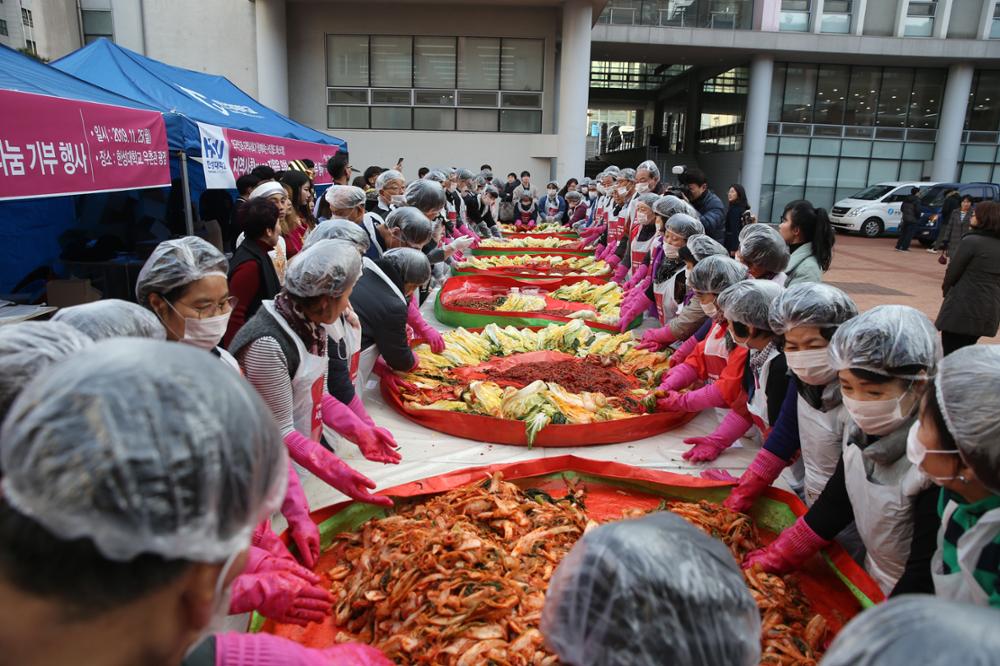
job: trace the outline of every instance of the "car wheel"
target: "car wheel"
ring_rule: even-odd
[[[880,236],[883,231],[883,222],[878,218],[873,217],[866,220],[861,226],[861,231],[863,235],[870,238],[874,238]]]

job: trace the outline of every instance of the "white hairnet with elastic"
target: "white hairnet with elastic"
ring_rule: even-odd
[[[583,535],[551,577],[540,626],[547,644],[564,663],[580,666],[659,666],[663,664],[749,666],[760,663],[760,612],[731,553],[720,541],[713,539],[675,514],[660,511],[640,519],[607,523]]]
[[[474,179],[475,175],[471,170],[464,168],[458,168],[455,173],[458,180],[469,180]]]
[[[396,170],[390,169],[380,173],[375,182],[375,188],[377,191],[381,191],[393,181],[400,181],[401,183],[405,183],[405,179],[402,173]]]
[[[439,210],[445,206],[446,199],[444,190],[440,184],[433,180],[424,179],[411,182],[406,188],[404,195],[406,204],[414,207],[425,213]]]
[[[417,245],[422,246],[432,239],[435,224],[429,220],[424,213],[412,206],[398,208],[389,213],[385,220],[386,227],[390,229],[399,229],[399,239],[409,245]]]
[[[344,240],[320,240],[295,255],[287,264],[284,287],[286,291],[294,296],[304,298],[322,296],[340,296],[355,284],[360,276],[362,268],[362,261],[355,244]]]
[[[568,191],[565,196],[566,201],[579,201],[583,199],[583,194],[578,191]]]
[[[787,267],[790,256],[788,245],[777,230],[769,224],[755,223],[744,227],[739,234],[739,253],[742,259],[747,265],[759,268],[771,273],[780,273]]]
[[[609,165],[611,166],[606,167],[603,173],[603,176],[610,177],[614,179],[618,178],[621,172],[620,168],[614,165]]]
[[[948,430],[967,464],[973,468],[977,478],[993,492],[1000,495],[1000,420],[996,417],[1000,408],[1000,347],[989,345],[975,345],[962,348],[945,357],[941,362],[935,382],[936,399]]]
[[[704,228],[701,222],[695,217],[690,216],[684,213],[676,213],[671,216],[667,222],[666,227],[669,231],[672,231],[686,239],[697,234],[704,234]]]
[[[694,258],[697,264],[707,257],[715,255],[728,257],[730,252],[720,243],[704,233],[699,233],[688,237],[686,243],[686,248],[690,251]]]
[[[364,190],[356,186],[340,185],[331,185],[324,194],[324,197],[334,211],[339,211],[353,209],[366,203],[366,196]]]
[[[636,173],[635,169],[629,168],[624,168],[619,171],[617,177],[618,180],[622,180],[634,182],[636,179]]]
[[[272,180],[261,183],[252,190],[248,198],[248,199],[265,198],[275,195],[287,196],[287,193],[282,185],[275,181]]]
[[[652,178],[659,179],[660,177],[660,172],[658,167],[653,160],[645,160],[636,168],[636,172],[646,170]]]
[[[652,193],[643,193],[636,198],[637,203],[643,204],[652,210],[657,201],[661,198],[659,195]]]
[[[719,294],[727,288],[749,277],[748,270],[745,265],[727,256],[714,255],[706,257],[697,263],[688,278],[689,286],[700,293]]]
[[[446,182],[448,178],[447,174],[443,171],[438,169],[431,169],[422,179],[436,182],[440,184]]]
[[[965,666],[996,666],[1000,652],[1000,636],[997,609],[950,601],[929,595],[907,594],[889,600],[859,614],[846,625],[831,645],[822,662],[823,666],[938,666],[949,664]]]
[[[221,562],[248,546],[252,529],[281,505],[287,484],[287,456],[271,413],[253,388],[229,367],[200,350],[182,344],[136,339],[103,341],[49,368],[24,388],[8,414],[0,434],[0,458],[4,472],[2,494],[17,512],[39,523],[55,537],[67,540],[88,538],[108,560],[128,562],[143,553],[196,562]]]
[[[93,339],[67,323],[50,321],[28,322],[0,326],[0,422],[8,411],[15,398],[28,383],[47,366],[53,363],[60,362],[92,345]]]
[[[836,328],[857,315],[858,311],[854,302],[846,293],[835,287],[821,283],[804,283],[794,285],[783,292],[770,308],[770,327],[777,334],[782,335],[795,328],[806,326],[822,329]]]
[[[349,220],[334,218],[322,222],[313,229],[306,238],[303,248],[307,248],[322,240],[342,240],[351,242],[356,246],[360,254],[367,252],[371,243],[371,238],[362,226]]]
[[[431,275],[431,267],[427,256],[421,251],[411,248],[395,248],[384,253],[382,259],[388,262],[399,274],[404,284],[423,284],[429,280]]]
[[[660,197],[653,207],[654,212],[664,220],[668,220],[673,216],[677,214],[684,214],[696,220],[700,220],[700,215],[695,208],[685,201],[673,195],[665,195]]]
[[[737,283],[727,288],[719,294],[716,303],[727,319],[761,330],[770,331],[769,313],[773,303],[784,292],[783,288],[773,281],[748,279]]]
[[[911,380],[927,379],[935,375],[941,354],[941,348],[935,328],[925,314],[911,307],[900,305],[880,305],[846,322],[838,328],[831,341],[829,348],[831,364],[835,370],[859,369],[890,377]]]
[[[67,324],[84,333],[95,341],[111,338],[124,337],[135,337],[162,340],[166,340],[166,332],[160,320],[149,310],[134,303],[117,299],[106,299],[61,309],[52,317],[52,321],[57,321]]]
[[[137,301],[143,305],[148,304],[148,296],[153,293],[164,295],[206,277],[213,275],[227,277],[229,265],[224,255],[214,246],[201,238],[193,236],[187,236],[179,239],[164,241],[158,244],[139,272],[136,285]]]

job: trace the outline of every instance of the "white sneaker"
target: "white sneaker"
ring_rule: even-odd
[[[933,249],[935,248],[928,248],[925,250],[929,253],[933,254],[937,254],[938,250]]]

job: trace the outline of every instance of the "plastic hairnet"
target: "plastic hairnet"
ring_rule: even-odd
[[[499,192],[498,188],[492,185],[486,185],[484,189],[484,193],[491,196],[495,197],[499,197]]]
[[[552,188],[559,189],[559,185],[557,181],[549,181],[546,186],[548,188]]]
[[[117,299],[106,299],[61,309],[51,319],[67,324],[97,341],[109,338],[130,337],[165,340],[166,332],[160,320],[149,310],[134,303]]]
[[[897,597],[863,612],[848,623],[834,641],[822,662],[823,666],[938,666],[942,664],[954,664],[964,666],[990,666],[996,664],[1000,648],[997,609],[955,602],[928,595],[907,594]]]
[[[321,240],[296,254],[287,264],[284,288],[292,295],[305,298],[319,296],[340,296],[356,282],[360,276],[362,268],[362,261],[355,245],[349,241],[339,240]]]
[[[139,272],[136,287],[136,294],[138,302],[143,305],[147,305],[149,294],[156,293],[162,295],[211,275],[227,276],[228,262],[225,257],[216,247],[199,237],[189,236],[178,239],[165,241],[158,244]]]
[[[637,202],[642,204],[652,209],[660,198],[660,196],[656,194],[652,193],[643,193],[636,198]]]
[[[423,212],[412,206],[398,208],[389,213],[385,220],[386,227],[390,229],[399,228],[401,240],[412,245],[418,244],[422,246],[430,240],[434,230],[434,225]]]
[[[304,244],[305,249],[322,240],[342,240],[352,242],[361,254],[367,252],[371,243],[371,238],[362,226],[351,221],[338,218],[322,221],[307,237]]]
[[[666,228],[671,231],[687,239],[695,235],[704,234],[705,230],[701,222],[696,218],[683,213],[677,213],[668,218]]]
[[[700,262],[707,257],[715,255],[729,257],[729,252],[725,247],[706,234],[702,233],[693,235],[688,237],[686,243],[687,248],[695,258],[696,263]]]
[[[937,402],[941,410],[946,425],[964,459],[974,470],[978,479],[994,493],[1000,494],[1000,420],[996,416],[1000,403],[1000,348],[990,345],[976,345],[962,348],[945,357],[941,362],[935,386]]]
[[[622,171],[616,165],[613,165],[606,167],[603,173],[604,176],[609,176],[615,179],[617,179]]]
[[[719,294],[730,286],[748,278],[748,270],[745,265],[727,256],[712,255],[700,260],[690,274],[688,280],[691,287],[701,293]]]
[[[351,209],[359,206],[365,204],[366,200],[365,191],[358,187],[342,185],[331,185],[324,194],[324,197],[334,211]]]
[[[455,171],[456,177],[460,180],[470,180],[474,178],[475,174],[471,170],[464,168],[460,168]]]
[[[581,200],[584,196],[578,191],[570,191],[566,193],[565,197],[568,201],[573,200]]]
[[[838,371],[855,368],[890,377],[912,380],[926,379],[934,376],[941,354],[941,350],[935,328],[926,315],[911,307],[900,305],[880,305],[842,324],[834,335],[829,346],[831,366]],[[918,366],[925,368],[926,372],[901,371],[904,366]]]
[[[608,523],[585,534],[560,564],[551,578],[540,625],[547,644],[564,663],[580,666],[640,666],[670,664],[749,666],[760,663],[760,613],[728,548],[671,512],[659,512],[640,519]]]
[[[380,191],[388,185],[390,181],[397,180],[405,183],[405,178],[399,171],[390,169],[380,173],[376,180],[375,187],[376,191]]]
[[[446,199],[444,190],[440,184],[432,180],[423,179],[411,182],[406,188],[404,196],[407,205],[415,207],[421,211],[427,212],[439,209],[445,206]]]
[[[700,220],[700,214],[690,204],[675,196],[671,195],[665,195],[660,197],[656,204],[653,208],[655,213],[665,220],[669,219],[676,214],[684,214],[697,220]]]
[[[148,340],[106,340],[50,368],[25,387],[7,415],[0,437],[0,458],[4,472],[2,492],[12,507],[63,540],[89,538],[106,559],[128,562],[144,552],[194,562],[220,562],[249,545],[252,528],[282,505],[287,481],[287,456],[271,413],[253,388],[227,365],[188,345]]]
[[[0,422],[8,411],[14,400],[24,387],[44,368],[53,363],[61,361],[92,345],[93,341],[88,336],[66,323],[49,321],[29,322],[0,326]]]
[[[746,265],[757,267],[769,272],[779,273],[787,267],[790,255],[788,245],[775,228],[762,222],[745,226],[739,235],[739,253]]]
[[[635,169],[630,168],[626,168],[620,170],[617,176],[617,180],[636,181],[636,173]]]
[[[430,280],[431,270],[429,260],[423,252],[412,248],[395,248],[384,253],[382,259],[389,262],[399,273],[404,284],[422,284]]]
[[[636,169],[637,172],[643,170],[648,171],[652,177],[657,179],[660,178],[660,172],[658,167],[654,161],[650,160],[646,160],[639,165]]]
[[[732,285],[719,294],[716,302],[726,318],[736,322],[762,330],[771,330],[769,320],[769,313],[772,305],[783,291],[783,287],[770,280],[760,280],[748,279]]]
[[[448,176],[443,171],[435,169],[430,171],[424,176],[424,180],[427,180],[439,183],[439,184],[444,182],[448,180]]]
[[[846,293],[835,287],[821,283],[801,283],[793,286],[784,291],[771,307],[770,318],[771,329],[777,334],[782,335],[788,331],[803,326],[808,326],[822,329],[835,328],[857,315],[858,311],[854,302]]]

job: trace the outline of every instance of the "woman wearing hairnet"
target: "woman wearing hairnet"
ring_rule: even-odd
[[[394,209],[405,204],[405,200],[403,195],[406,185],[405,179],[402,173],[393,169],[380,172],[375,182],[376,198],[366,203],[366,210],[377,215],[383,219]]]
[[[228,595],[249,557],[252,527],[278,507],[284,494],[287,460],[283,448],[273,446],[277,431],[259,399],[237,375],[217,364],[205,364],[203,354],[181,345],[139,339],[106,341],[87,348],[37,376],[13,405],[3,425],[0,450],[5,476],[0,499],[0,570],[5,659],[18,664],[124,664],[176,665],[216,628],[229,609]],[[356,645],[334,651],[315,651],[271,635],[224,634],[212,637],[184,663],[241,666],[256,664],[386,663],[375,650]]]
[[[660,197],[654,194],[647,193],[636,197],[634,203],[634,216],[626,237],[621,240],[625,245],[625,252],[623,260],[617,267],[613,279],[624,286],[629,278],[630,286],[642,279],[648,271],[647,261],[651,253],[657,233],[656,216],[654,212],[654,206]]]
[[[384,222],[378,214],[366,211],[367,198],[365,192],[359,187],[343,185],[331,185],[324,194],[324,198],[331,208],[331,214],[329,219],[344,219],[356,224],[363,228],[371,240],[367,256],[374,258],[380,255],[378,242],[379,236],[379,226]]]
[[[671,512],[657,512],[640,519],[608,523],[586,533],[565,557],[551,577],[540,626],[547,645],[567,666],[658,666],[662,664],[693,666],[756,666],[760,660],[760,613],[730,552],[719,540],[712,538]]]
[[[941,525],[937,537],[937,549],[931,561],[931,571],[936,596],[956,601],[1000,608],[1000,501],[1000,424],[992,407],[1000,398],[1000,347],[979,345],[959,349],[943,359],[937,377],[931,381],[921,406],[919,421],[912,424],[907,441],[907,458],[940,488],[938,503]]]
[[[559,184],[555,181],[548,181],[546,189],[546,194],[540,198],[537,205],[541,218],[545,223],[564,225],[567,223],[567,203],[563,196],[559,194]]]
[[[784,271],[789,262],[789,247],[779,232],[769,225],[761,223],[746,225],[739,233],[739,248],[735,257],[747,266],[753,278],[775,281],[779,286],[784,286],[787,277]]]
[[[472,234],[467,234],[461,230],[464,226],[452,214],[458,215],[449,205],[445,192],[434,180],[422,179],[411,183],[407,188],[405,196],[406,204],[418,210],[432,223],[431,238],[435,242],[427,241],[416,249],[426,248],[431,264],[443,261],[454,254],[464,252],[472,246],[475,240]],[[434,236],[436,225],[440,225],[449,244],[440,248],[432,247],[437,242]],[[387,237],[383,248],[413,246],[412,244],[390,243]],[[442,217],[444,211],[448,215],[447,219]]]
[[[57,321],[70,325],[95,341],[119,337],[135,337],[162,340],[166,340],[166,332],[160,320],[150,311],[134,303],[118,299],[106,299],[60,309],[52,317],[51,321]]]
[[[690,386],[699,379],[708,383],[714,396],[718,396],[724,404],[736,405],[739,410],[729,410],[713,433],[707,437],[690,438],[683,441],[694,447],[682,455],[685,460],[705,461],[714,459],[718,453],[741,436],[751,427],[752,423],[744,405],[740,406],[738,398],[743,392],[742,382],[748,352],[747,348],[733,345],[728,335],[729,325],[722,311],[716,305],[717,296],[733,285],[745,280],[748,274],[745,266],[725,255],[712,255],[703,260],[690,272],[689,281],[705,311],[714,322],[705,340],[699,342],[683,363],[670,368],[656,392],[659,409],[673,409],[674,393]]]
[[[619,265],[626,260],[628,238],[634,215],[634,203],[636,196],[634,189],[636,177],[635,170],[627,168],[620,171],[617,177],[616,184],[613,190],[610,208],[606,209],[607,226],[600,241],[605,245],[605,250],[596,257],[605,261],[618,272]]]
[[[285,287],[275,300],[266,302],[233,341],[232,349],[249,381],[256,388],[270,408],[293,460],[330,485],[357,501],[390,506],[389,498],[370,494],[374,483],[354,470],[321,444],[324,424],[358,446],[365,458],[379,462],[397,463],[400,459],[390,432],[366,424],[363,416],[331,396],[326,389],[326,373],[328,366],[328,327],[336,322],[348,304],[351,292],[361,272],[361,260],[354,245],[346,241],[322,240],[302,251],[289,266]]]
[[[747,512],[755,500],[800,453],[804,464],[804,498],[808,507],[813,504],[834,472],[841,455],[845,414],[836,371],[830,365],[828,350],[831,338],[839,326],[857,315],[857,308],[848,295],[833,286],[807,282],[795,286],[782,293],[772,305],[769,316],[772,330],[783,339],[783,347],[787,364],[793,375],[776,424],[764,444],[724,504],[734,511]]]
[[[829,346],[831,367],[838,372],[847,417],[840,461],[819,497],[804,515],[767,547],[748,554],[744,567],[759,565],[769,573],[785,573],[800,567],[853,521],[866,550],[865,568],[886,595],[932,591],[930,560],[935,548],[935,535],[939,522],[936,510],[938,493],[931,482],[906,458],[907,438],[929,380],[935,376],[941,353],[933,326],[924,314],[907,306],[883,304],[840,325]]]

